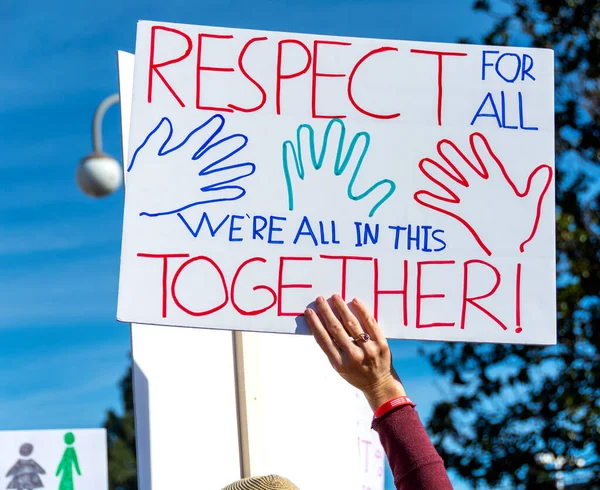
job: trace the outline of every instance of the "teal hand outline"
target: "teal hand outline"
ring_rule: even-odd
[[[352,139],[345,156],[343,156],[343,149],[346,132],[345,124],[340,118],[330,120],[325,130],[321,149],[318,159],[315,146],[315,133],[313,127],[308,124],[302,124],[298,127],[296,135],[297,145],[297,150],[292,141],[288,140],[284,141],[282,148],[283,168],[288,195],[288,208],[291,212],[294,208],[294,197],[289,165],[288,150],[291,150],[297,174],[302,181],[305,177],[305,169],[303,159],[301,141],[302,129],[308,130],[309,136],[310,159],[314,169],[319,170],[323,165],[329,140],[329,134],[334,124],[340,124],[340,134],[334,166],[334,175],[339,176],[345,172],[358,142],[363,138],[365,143],[348,185],[347,192],[348,198],[354,201],[359,201],[365,198],[381,186],[388,186],[389,188],[385,195],[374,205],[369,213],[369,217],[373,216],[380,206],[392,196],[396,189],[396,185],[391,179],[383,179],[375,183],[365,191],[356,195],[353,189],[361,167],[370,145],[370,135],[366,132],[358,132]]]

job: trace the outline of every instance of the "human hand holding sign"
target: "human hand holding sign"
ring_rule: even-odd
[[[384,334],[366,305],[360,299],[354,299],[351,303],[354,313],[339,295],[332,295],[330,305],[322,296],[315,300],[316,310],[308,308],[303,315],[317,343],[325,353],[334,369],[349,383],[363,392],[369,404],[374,411],[384,403],[396,397],[406,396],[406,392],[393,367],[390,350]]]
[[[234,157],[247,146],[248,139],[244,134],[221,135],[225,122],[224,116],[218,114],[211,117],[186,135],[179,143],[171,142],[172,139],[178,140],[174,126],[169,118],[164,116],[135,151],[127,169],[128,173],[141,166],[151,177],[144,180],[147,186],[143,190],[152,206],[140,212],[140,216],[155,217],[178,213],[195,206],[218,202],[238,200],[245,195],[247,191],[238,183],[253,174],[257,167],[251,162],[233,163]],[[186,157],[183,163],[169,156],[177,153]],[[172,196],[180,196],[174,202]]]
[[[330,298],[331,305],[322,296],[315,299],[316,309],[305,309],[304,317],[317,343],[324,352],[335,370],[349,383],[362,391],[374,413],[374,417],[371,427],[377,431],[386,454],[398,490],[415,490],[422,489],[453,490],[442,460],[431,442],[414,408],[414,404],[407,396],[404,388],[394,369],[388,343],[380,327],[368,308],[362,301],[355,299],[348,306],[339,294]]]
[[[436,193],[426,190],[420,190],[414,194],[414,199],[424,206],[452,217],[466,227],[483,251],[488,255],[502,248],[510,252],[518,251],[523,253],[527,244],[533,239],[538,229],[544,198],[550,186],[553,176],[552,167],[544,164],[537,166],[529,175],[524,189],[520,190],[508,174],[504,164],[494,152],[485,136],[476,132],[470,135],[470,146],[476,162],[465,155],[454,142],[447,139],[440,140],[437,145],[437,150],[440,160],[425,158],[420,161],[419,168],[426,177],[440,188]],[[485,202],[480,198],[485,195]]]
[[[283,168],[288,194],[288,207],[290,211],[294,210],[295,203],[292,173],[293,171],[301,181],[305,180],[306,170],[312,168],[317,171],[323,167],[326,159],[333,152],[327,151],[330,138],[333,142],[335,155],[332,169],[335,176],[349,176],[348,182],[344,184],[344,192],[351,201],[360,201],[372,195],[374,201],[369,212],[369,217],[373,216],[379,207],[395,192],[396,186],[394,182],[388,179],[380,180],[361,193],[355,191],[356,181],[370,144],[370,135],[365,132],[360,132],[354,135],[347,149],[344,148],[346,129],[344,123],[341,119],[331,119],[325,130],[320,151],[318,156],[315,141],[315,132],[312,126],[308,124],[302,124],[297,128],[296,142],[288,140],[283,143]],[[383,192],[376,192],[380,187]]]

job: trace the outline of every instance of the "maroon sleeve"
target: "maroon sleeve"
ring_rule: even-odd
[[[453,490],[450,482],[442,460],[429,438],[421,422],[417,413],[412,406],[403,406],[373,421],[373,427],[378,433],[390,465],[397,490]]]

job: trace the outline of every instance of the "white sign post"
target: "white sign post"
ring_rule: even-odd
[[[362,39],[144,22],[138,24],[118,313],[119,320],[140,323],[273,332],[306,333],[301,314],[317,295],[359,296],[371,306],[389,338],[545,344],[556,343],[555,284],[553,52],[549,50]]]
[[[0,460],[3,466],[0,470],[0,488],[21,489],[53,488],[58,489],[108,490],[107,448],[106,433],[105,429],[66,429],[62,430],[0,431]]]

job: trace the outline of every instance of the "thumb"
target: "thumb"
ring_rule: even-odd
[[[396,185],[391,179],[382,179],[374,183],[364,191],[357,193],[355,189],[359,173],[370,144],[370,135],[365,132],[360,132],[353,137],[344,159],[339,166],[336,164],[335,174],[340,175],[347,170],[351,173],[351,177],[348,183],[347,192],[349,198],[354,201],[359,201],[368,197],[374,203],[371,208],[369,213],[369,217],[373,217],[378,208],[382,205],[392,196],[396,189]],[[360,187],[364,188],[366,186],[362,185]]]
[[[525,191],[522,193],[521,197],[530,197],[536,200],[541,204],[542,201],[551,184],[553,176],[553,170],[549,165],[543,164],[540,165],[529,175]]]
[[[160,121],[147,135],[144,140],[136,149],[127,168],[127,172],[130,172],[133,168],[137,161],[144,158],[144,155],[151,156],[161,155],[162,151],[171,139],[173,132],[173,126],[169,118],[163,117]]]
[[[530,235],[521,243],[519,249],[522,254],[525,249],[525,245],[533,239],[537,231],[541,216],[543,201],[546,194],[552,182],[553,176],[553,169],[548,165],[544,164],[538,166],[530,175],[528,179],[526,189],[519,197],[528,198],[531,206],[535,205],[535,211],[533,224]]]
[[[355,173],[348,187],[348,195],[351,200],[358,201],[366,198],[371,203],[370,206],[369,217],[373,217],[375,213],[394,193],[396,189],[396,185],[391,179],[383,179],[376,182],[363,192],[359,194],[354,194],[354,182],[356,174]]]

